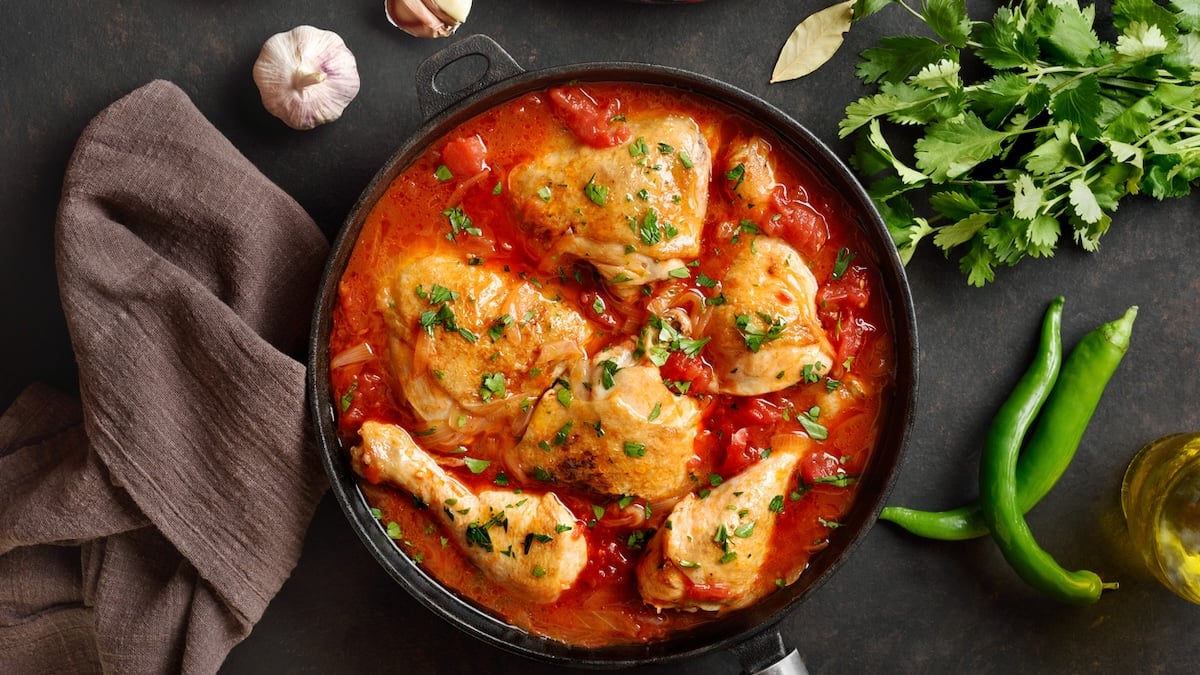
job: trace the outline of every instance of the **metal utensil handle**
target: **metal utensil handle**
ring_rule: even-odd
[[[788,650],[778,628],[761,633],[733,646],[731,650],[740,662],[746,675],[810,675],[796,648]]]
[[[416,85],[418,101],[423,119],[428,120],[474,93],[514,76],[525,72],[499,44],[485,35],[476,34],[454,43],[430,56],[418,66],[416,73]],[[447,67],[461,59],[479,55],[488,61],[487,68],[478,79],[454,91],[444,91],[437,86],[438,75]]]
[[[793,649],[780,660],[760,670],[754,671],[748,675],[809,675],[809,672],[799,655],[797,650]]]

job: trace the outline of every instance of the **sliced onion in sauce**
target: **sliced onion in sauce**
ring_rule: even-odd
[[[367,342],[363,342],[346,349],[335,355],[331,360],[331,368],[337,369],[370,361],[376,358],[372,348]]]

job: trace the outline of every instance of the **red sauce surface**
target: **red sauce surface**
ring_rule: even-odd
[[[590,112],[572,88],[572,109],[563,115],[546,92],[525,95],[474,118],[441,139],[394,181],[369,214],[340,284],[330,347],[332,357],[368,344],[374,356],[330,371],[339,411],[339,429],[347,446],[354,444],[363,420],[394,422],[413,430],[421,428],[398,394],[402,386],[389,371],[387,328],[376,304],[383,276],[415,241],[459,248],[463,257],[488,265],[503,265],[546,279],[526,250],[514,210],[501,189],[509,169],[533,157],[552,135],[582,133],[589,146],[626,142],[620,133],[605,135],[603,121],[628,111],[684,112],[710,131],[713,171],[699,272],[717,279],[729,264],[716,229],[734,219],[722,159],[728,141],[755,132],[772,144],[778,188],[759,231],[786,239],[806,260],[819,284],[818,314],[838,357],[830,378],[856,378],[870,393],[828,425],[828,435],[802,463],[772,542],[766,572],[791,582],[801,573],[812,553],[824,547],[854,498],[856,477],[871,459],[892,377],[893,352],[878,279],[842,198],[768,132],[714,102],[668,89],[634,85],[588,84],[583,87],[596,107]],[[532,604],[489,582],[442,533],[433,515],[401,490],[363,480],[363,490],[400,547],[448,587],[522,629],[572,643],[590,645],[650,641],[715,617],[711,612],[656,611],[640,599],[632,571],[640,552],[629,536],[646,525],[621,525],[619,505],[590,493],[554,488],[587,530],[591,562],[575,586],[550,605]],[[704,410],[704,428],[696,442],[701,489],[711,480],[727,479],[761,457],[772,436],[787,431],[802,433],[797,414],[818,403],[827,392],[826,378],[757,397],[703,394],[711,370],[702,353],[694,359],[676,351],[661,371],[665,380],[692,382],[687,394],[696,398]],[[598,332],[589,354],[645,323],[645,315],[616,299],[587,269],[561,285],[565,301],[576,304]],[[443,209],[459,203],[481,233],[450,243]],[[477,475],[459,467],[450,471],[473,490],[492,486],[500,463]],[[441,181],[434,174],[444,164],[477,174]],[[704,295],[694,277],[662,281]],[[839,278],[833,278],[839,255],[856,254]],[[544,492],[545,483],[509,484],[529,492]],[[596,521],[593,505],[605,506],[607,516]],[[597,297],[604,301],[604,312],[594,311]]]

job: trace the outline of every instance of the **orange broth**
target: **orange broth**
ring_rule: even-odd
[[[771,142],[779,191],[761,231],[786,239],[807,260],[819,284],[818,315],[840,359],[826,377],[761,396],[741,397],[688,390],[704,410],[704,427],[696,443],[698,491],[729,478],[767,451],[770,437],[781,432],[804,433],[797,417],[816,403],[837,378],[852,375],[870,394],[839,415],[813,455],[804,459],[779,520],[765,570],[785,585],[798,578],[813,553],[823,548],[857,493],[854,477],[865,469],[877,438],[893,373],[893,351],[878,277],[843,198],[771,133],[720,104],[663,87],[608,83],[582,85],[589,95],[620,113],[667,111],[691,115],[709,134],[713,165],[703,251],[695,269],[715,279],[730,262],[720,249],[733,213],[720,162],[728,142],[739,135],[757,134]],[[393,181],[367,218],[340,283],[330,347],[333,357],[366,343],[375,357],[331,369],[342,442],[352,446],[365,419],[397,423],[414,432],[421,427],[398,393],[405,383],[396,381],[387,367],[388,333],[376,301],[386,271],[410,248],[454,250],[474,264],[505,266],[553,287],[595,325],[597,338],[586,346],[589,355],[644,326],[646,314],[617,301],[587,267],[570,267],[555,275],[538,271],[504,191],[508,170],[535,156],[542,144],[556,135],[571,134],[546,92],[529,93],[473,118],[439,140]],[[577,518],[576,527],[587,535],[591,560],[576,584],[552,604],[535,605],[490,582],[442,531],[431,509],[419,507],[410,495],[396,488],[360,479],[364,492],[400,548],[446,586],[519,628],[570,643],[589,646],[652,641],[718,616],[712,612],[657,611],[640,598],[633,573],[641,548],[630,536],[647,525],[619,525],[622,508],[610,499],[559,486],[552,487]],[[485,143],[488,172],[470,184],[435,177],[448,141],[474,135]],[[447,240],[446,207],[458,203],[471,218],[480,235]],[[478,476],[459,466],[449,471],[474,491],[492,487],[502,463],[494,462]],[[705,373],[703,354],[687,364],[668,363],[663,369],[664,380],[683,381]],[[655,282],[709,296],[693,277]],[[507,487],[535,494],[547,491],[546,483],[511,481]],[[600,316],[587,308],[600,296],[614,315]],[[499,433],[488,445],[512,447],[511,434]],[[652,516],[650,526],[661,526],[668,513]],[[604,517],[597,519],[593,507],[604,507]]]

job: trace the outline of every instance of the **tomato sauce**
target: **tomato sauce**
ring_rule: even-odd
[[[630,141],[612,121],[629,112],[668,111],[690,115],[705,132],[713,157],[703,248],[690,278],[655,282],[705,299],[710,292],[703,279],[719,279],[731,263],[725,249],[730,237],[776,236],[800,252],[818,281],[817,312],[838,358],[829,371],[778,392],[746,397],[707,393],[714,374],[704,354],[672,353],[659,371],[676,392],[695,398],[705,413],[695,449],[700,491],[732,477],[771,452],[771,439],[783,433],[812,435],[800,418],[815,406],[830,406],[832,392],[854,389],[824,421],[827,434],[801,462],[781,513],[764,571],[783,585],[796,581],[813,553],[825,547],[855,497],[856,479],[871,461],[893,376],[892,340],[876,271],[843,198],[771,133],[713,101],[664,88],[616,84],[586,84],[527,94],[471,119],[441,139],[396,178],[368,215],[339,287],[330,347],[339,432],[347,447],[356,443],[359,426],[367,419],[395,423],[413,431],[421,427],[400,394],[403,386],[389,369],[389,331],[377,305],[384,274],[417,242],[427,249],[452,250],[473,264],[502,266],[557,285],[565,301],[576,304],[597,335],[586,347],[590,354],[645,325],[645,310],[615,295],[590,268],[574,264],[551,274],[540,270],[504,189],[508,170],[535,157],[549,140],[571,135],[592,147],[606,147]],[[651,641],[714,618],[714,612],[657,611],[640,598],[633,571],[642,550],[646,523],[628,518],[628,506],[574,489],[554,487],[588,538],[590,562],[576,584],[552,604],[533,604],[490,582],[441,529],[434,514],[400,489],[363,480],[362,489],[398,546],[447,586],[518,628],[584,646]],[[722,160],[732,139],[757,134],[770,142],[778,187],[753,228],[730,232],[730,224],[743,219],[730,198]],[[457,466],[449,471],[473,491],[505,487],[535,493],[547,490],[545,483],[520,483],[494,461],[479,474]],[[444,211],[454,204],[470,215],[474,233],[450,240]],[[497,436],[488,440],[493,454],[514,441]],[[654,514],[648,523],[660,526],[666,513]],[[720,589],[696,588],[697,596]]]

